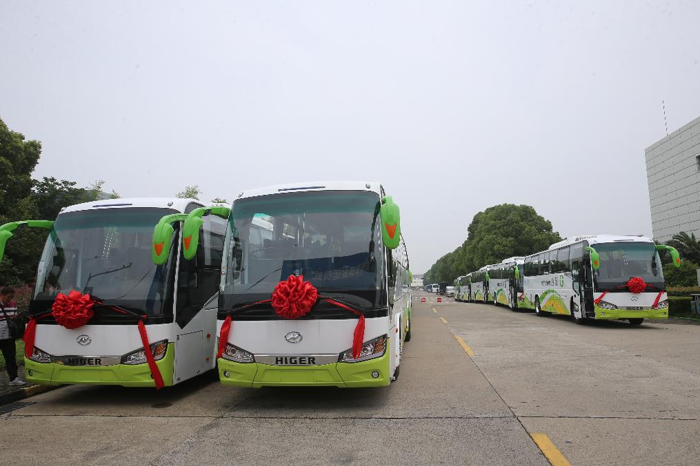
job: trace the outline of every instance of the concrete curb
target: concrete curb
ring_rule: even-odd
[[[0,406],[1,406],[18,401],[28,398],[59,388],[55,386],[32,385],[27,387],[19,387],[0,394]]]

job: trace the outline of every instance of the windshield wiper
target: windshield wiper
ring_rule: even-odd
[[[116,269],[111,270],[103,272],[93,275],[90,273],[86,282],[85,286],[84,286],[82,291],[87,292],[89,282],[90,282],[92,278],[103,275],[114,273],[131,267],[133,263],[129,263],[128,265],[123,265],[123,266]]]

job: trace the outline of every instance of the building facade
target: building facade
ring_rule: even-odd
[[[653,234],[654,238],[661,242],[668,241],[675,234],[681,232],[693,233],[700,239],[700,118],[697,118],[649,147],[645,151]]]

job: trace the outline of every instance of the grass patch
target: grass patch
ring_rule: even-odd
[[[15,341],[17,354],[16,355],[16,360],[19,365],[24,365],[24,347],[25,349],[24,341],[20,339]],[[0,370],[5,370],[5,359],[1,352],[0,354]]]

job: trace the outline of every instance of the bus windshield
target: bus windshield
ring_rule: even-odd
[[[288,193],[237,200],[234,204],[226,237],[226,270],[222,282],[220,310],[226,312],[249,303],[269,299],[277,283],[293,275],[301,275],[318,289],[320,294],[337,297],[366,310],[386,306],[387,294],[382,240],[379,219],[379,195],[370,192],[325,191],[321,192]],[[241,314],[241,318],[277,318],[271,306],[267,305]],[[306,318],[326,318],[331,310],[320,310],[318,305]],[[339,317],[354,318],[353,314],[341,310]]]
[[[66,294],[73,290],[89,294],[106,303],[123,306],[152,315],[172,313],[172,289],[173,258],[160,267],[151,262],[151,246],[153,229],[162,216],[176,212],[169,209],[147,208],[117,208],[74,212],[59,215],[47,241],[39,266],[34,301],[39,311],[49,307],[59,292]]]
[[[608,243],[594,244],[593,246],[600,256],[600,269],[594,272],[596,291],[613,291],[624,288],[627,282],[633,277],[640,277],[649,285],[659,290],[664,289],[664,282],[662,265],[654,243],[630,242],[631,243]]]

